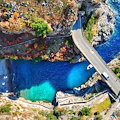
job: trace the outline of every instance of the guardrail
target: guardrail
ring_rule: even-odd
[[[101,62],[102,62],[105,67],[106,67],[106,70],[108,70],[110,72],[110,74],[112,74],[115,77],[115,82],[117,80],[117,81],[120,84],[120,83],[117,77],[116,76],[111,70],[111,69],[109,69],[109,67],[107,65],[104,60],[101,58],[101,56],[97,53],[97,51],[89,44],[88,40],[85,37],[83,33],[82,25],[81,25],[81,15],[80,14],[78,14],[80,18],[80,20],[78,22],[80,22],[79,24],[80,24],[79,28],[75,30],[79,30],[81,34],[81,36],[82,36],[83,40],[85,40],[86,44],[90,50],[92,50],[94,53],[95,56],[97,56]],[[108,82],[104,80],[110,87],[114,91],[115,94],[119,94],[112,88],[111,84]],[[94,66],[94,68],[99,72],[99,74],[101,75],[101,73],[99,70],[96,66],[94,66],[94,63],[93,66]],[[91,62],[92,64],[91,59],[88,58],[88,61]],[[79,45],[80,43],[78,43],[78,41],[75,42],[76,44],[78,43],[78,45]],[[84,53],[84,51],[83,50],[79,48],[81,50],[81,52],[83,52]],[[74,36],[73,36],[74,37]],[[79,46],[78,46],[79,47]]]
[[[106,90],[96,95],[92,98],[88,100],[84,101],[75,102],[69,103],[64,103],[66,104],[62,103],[64,104],[60,104],[60,106],[68,105],[77,104],[81,104],[85,103],[83,104],[88,103],[90,102],[96,98],[98,98],[100,95],[101,97],[105,94],[108,93],[108,90]]]
[[[56,36],[58,35],[50,36],[45,37],[49,39],[51,38],[55,38],[58,37],[56,38],[66,37],[70,37],[71,35],[72,34],[68,35],[60,35]]]

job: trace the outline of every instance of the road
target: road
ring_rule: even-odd
[[[104,61],[96,51],[89,43],[84,36],[82,31],[81,16],[82,15],[78,14],[78,19],[74,25],[72,31],[72,37],[75,44],[78,48],[84,55],[87,59],[94,67],[96,70],[100,75],[104,72],[105,72],[109,75],[109,79],[107,80],[106,81],[103,77],[103,79],[115,94],[118,95],[120,94],[120,82],[113,72],[110,69]]]

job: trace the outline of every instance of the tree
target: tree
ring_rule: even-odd
[[[35,18],[34,21],[34,23],[32,23],[32,27],[35,31],[36,36],[39,37],[40,37],[40,36],[44,38],[45,36],[51,32],[51,31],[48,26],[48,24],[44,22],[44,20],[39,18]]]
[[[10,106],[4,105],[6,106],[2,106],[0,112],[4,113],[5,112],[10,112],[11,109]]]
[[[47,116],[47,119],[45,120],[57,120],[57,117],[54,115],[53,114],[52,110]]]
[[[120,68],[118,67],[114,69],[113,70],[113,71],[115,74],[120,73]]]
[[[56,107],[54,109],[54,115],[58,117],[57,118],[62,115],[65,115],[67,111],[65,109]]]
[[[90,109],[86,107],[82,109],[79,114],[83,116],[85,115],[86,116],[90,116],[91,114]]]

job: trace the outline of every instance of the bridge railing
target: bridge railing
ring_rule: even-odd
[[[115,76],[118,81],[119,81],[118,78],[116,76],[108,66],[106,63],[98,53],[94,48],[95,47],[92,47],[86,38],[83,33],[83,30],[81,21],[80,20],[82,34],[83,37],[91,48],[94,50],[95,54],[99,57],[102,62],[111,73],[112,74]],[[81,15],[80,16],[81,18]],[[119,83],[120,83],[120,82],[119,82]]]

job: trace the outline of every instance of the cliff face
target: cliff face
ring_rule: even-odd
[[[88,18],[88,22],[89,22],[89,18],[92,14],[95,18],[97,14],[99,16],[97,21],[94,26],[93,26],[91,31],[93,35],[93,37],[91,41],[93,46],[105,41],[107,41],[111,36],[114,30],[115,22],[115,20],[113,12],[110,8],[108,4],[107,5],[106,0],[90,0],[82,2],[83,7],[82,10],[84,10],[86,14],[85,13],[87,20]]]
[[[56,1],[58,0],[46,1],[45,2],[42,0],[37,2],[33,0],[32,4],[30,0],[23,0],[25,1],[20,0],[17,2],[6,0],[3,2],[5,3],[0,3],[0,23],[1,29],[3,32],[12,33],[16,33],[18,34],[26,32],[33,33],[31,34],[35,35],[34,31],[31,27],[32,22],[35,17],[45,19],[48,24],[49,28],[52,30],[51,35],[56,35],[60,34],[64,35],[69,34],[72,26],[74,22],[77,18],[77,10],[81,7],[79,6],[83,7],[79,10],[82,10],[86,12],[86,17],[88,17],[92,14],[98,14],[100,15],[96,25],[93,29],[94,34],[93,41],[92,45],[95,45],[101,42],[105,41],[109,39],[114,30],[114,27],[115,21],[113,13],[109,7],[106,3],[106,0],[86,0],[88,1],[80,0],[62,0]],[[15,14],[15,13],[19,13],[17,15],[17,19],[14,20]]]
[[[101,7],[96,10],[96,11],[100,11],[101,12],[100,17],[98,21],[98,23],[96,27],[97,28],[97,32],[94,37],[93,40],[92,45],[95,45],[99,43],[100,42],[107,41],[111,36],[114,30],[115,24],[115,20],[114,15],[112,11],[107,4],[101,3]]]
[[[0,4],[0,25],[6,31],[13,31],[19,34],[19,30],[23,29],[22,28],[22,27],[18,30],[16,30],[17,24],[11,22],[10,20],[14,15],[15,11],[16,12],[20,15],[18,17],[21,21],[21,26],[29,28],[31,28],[31,22],[32,23],[34,18],[41,18],[45,20],[47,20],[46,21],[52,29],[52,33],[50,33],[54,35],[59,34],[69,34],[71,27],[73,23],[77,18],[76,13],[77,15],[77,5],[75,0],[55,0],[47,1],[41,0],[35,1],[37,0],[32,0],[32,3],[31,0],[20,0],[16,2],[14,1],[4,0],[4,2]],[[13,29],[9,28],[10,25]],[[2,24],[4,23],[5,25]],[[29,29],[31,30],[33,29]]]
[[[91,31],[90,31],[93,37],[92,38],[91,42],[93,46],[98,44],[101,42],[108,40],[112,34],[114,30],[115,21],[113,12],[105,2],[105,1],[100,2],[99,0],[67,0],[69,1],[63,0],[58,1],[56,0],[52,0],[52,2],[48,1],[47,4],[45,1],[41,0],[42,1],[36,3],[35,0],[32,1],[28,0],[23,0],[25,1],[20,0],[17,2],[6,0],[5,1],[5,2],[1,4],[0,2],[0,24],[1,28],[0,35],[0,48],[7,47],[5,46],[11,46],[8,48],[0,50],[0,57],[10,58],[15,59],[22,58],[28,60],[34,58],[35,58],[42,60],[46,60],[53,61],[57,60],[64,61],[78,62],[78,60],[83,60],[82,54],[76,48],[71,38],[72,37],[64,38],[48,38],[42,39],[42,37],[37,38],[33,29],[32,28],[31,24],[37,19],[35,18],[45,19],[45,23],[49,23],[49,29],[51,26],[52,32],[49,34],[54,35],[63,35],[70,34],[70,31],[72,26],[74,22],[77,18],[77,10],[81,10],[85,11],[84,19],[81,21],[85,21],[86,27],[89,23],[89,20],[91,16],[95,19],[97,15],[98,16],[94,25],[92,26],[91,24]],[[29,39],[34,39],[34,41],[30,41],[25,44],[26,41],[31,40]],[[19,44],[17,43],[22,43],[20,42],[24,42],[23,44]],[[14,46],[10,45],[16,45]],[[34,60],[37,61],[36,59]]]

